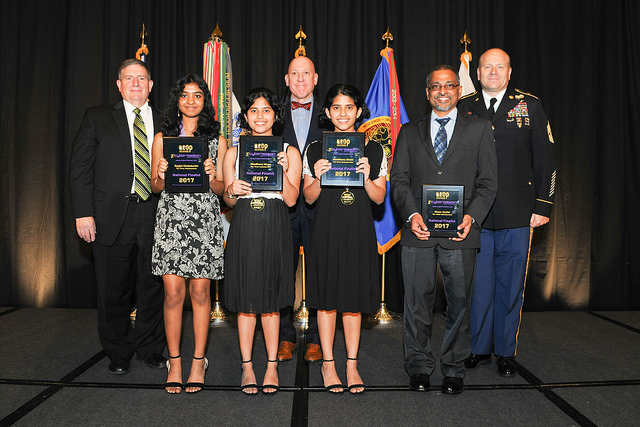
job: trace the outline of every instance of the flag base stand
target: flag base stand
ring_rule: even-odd
[[[307,323],[309,316],[309,312],[307,307],[306,306],[306,301],[303,299],[301,302],[300,306],[296,311],[294,314],[294,319],[303,323]]]
[[[390,323],[392,321],[399,320],[401,316],[387,309],[385,302],[381,302],[379,310],[368,318],[373,321],[377,321],[382,324]]]
[[[210,322],[212,324],[222,323],[231,318],[231,315],[227,311],[223,309],[219,301],[215,301],[212,307]]]

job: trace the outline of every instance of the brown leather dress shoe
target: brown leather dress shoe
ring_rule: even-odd
[[[297,349],[297,345],[295,343],[287,341],[280,341],[277,356],[277,361],[282,362],[288,361],[292,360],[293,356]]]
[[[306,362],[312,363],[316,363],[322,361],[323,356],[321,348],[318,344],[311,343],[307,345],[305,354],[304,358]]]

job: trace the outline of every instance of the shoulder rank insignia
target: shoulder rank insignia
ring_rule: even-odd
[[[478,92],[476,91],[471,93],[470,93],[461,97],[460,99],[465,99],[471,97],[472,97],[478,94]],[[480,98],[478,98],[474,101],[476,101]]]
[[[536,99],[538,99],[539,98],[535,96],[530,93],[526,92],[516,88],[514,88],[515,91],[523,95],[531,96],[532,97]],[[524,97],[520,95],[518,95],[517,94],[516,99],[520,99]]]
[[[554,141],[551,130],[549,121],[547,124],[547,129],[549,140],[552,143],[554,143]]]

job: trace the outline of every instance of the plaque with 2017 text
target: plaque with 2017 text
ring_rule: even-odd
[[[356,172],[357,163],[364,154],[364,134],[356,132],[325,132],[323,135],[323,158],[327,159],[331,164],[330,170],[321,175],[321,186],[352,187],[364,187],[364,177],[362,173]]]
[[[430,237],[459,237],[456,230],[458,226],[462,223],[463,218],[464,186],[438,185],[423,185],[422,200],[422,209],[423,219],[430,233]]]
[[[170,192],[209,192],[209,177],[204,170],[204,162],[208,156],[208,140],[204,137],[163,137],[163,155],[168,163],[168,168],[165,174],[165,191]]]
[[[283,185],[283,171],[282,166],[278,164],[278,159],[277,154],[283,151],[283,141],[282,137],[276,136],[255,136],[241,135],[238,149],[239,163],[238,175],[240,179],[250,183],[253,191],[282,191]]]

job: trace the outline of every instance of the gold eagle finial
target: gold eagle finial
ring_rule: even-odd
[[[303,30],[302,29],[302,25],[300,25],[300,29],[299,30],[295,36],[296,39],[299,40],[299,45],[295,52],[295,57],[302,56],[306,56],[306,50],[304,46],[303,45],[303,40],[307,37]]]

